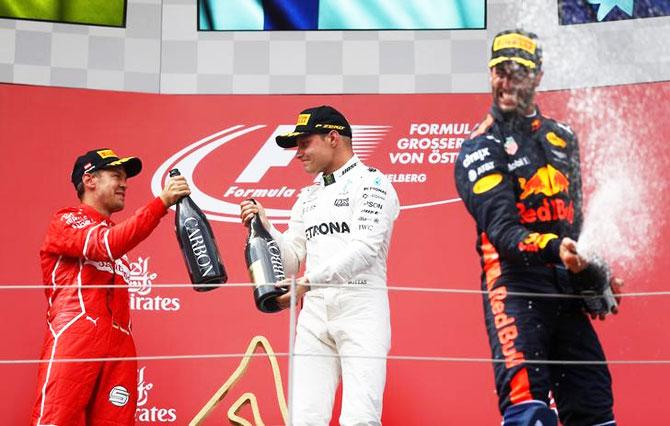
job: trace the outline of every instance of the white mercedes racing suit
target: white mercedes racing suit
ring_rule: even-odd
[[[381,425],[382,402],[386,375],[386,356],[390,348],[390,321],[386,279],[386,263],[393,224],[399,213],[399,202],[394,188],[381,171],[363,165],[358,157],[354,156],[332,175],[319,176],[317,183],[303,190],[292,210],[288,230],[282,234],[275,229],[271,230],[281,249],[287,275],[298,273],[300,263],[306,258],[305,275],[311,284],[330,284],[326,288],[314,286],[305,294],[303,308],[299,316],[295,346],[293,414],[294,425],[328,425],[332,414],[334,398],[341,374],[344,381],[340,425]],[[356,356],[381,358],[360,358]]]

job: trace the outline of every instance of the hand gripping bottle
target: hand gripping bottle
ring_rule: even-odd
[[[594,314],[610,314],[618,305],[611,288],[611,273],[609,267],[605,261],[598,257],[594,257],[589,260],[589,265],[582,271],[573,275],[577,291],[584,299],[584,304],[587,311]]]
[[[254,295],[255,304],[260,311],[267,313],[273,313],[281,310],[275,298],[287,292],[286,288],[276,287],[274,283],[286,279],[280,250],[277,243],[263,225],[260,217],[256,213],[249,222],[249,232],[245,249],[245,258],[251,281],[255,284]],[[252,198],[250,201],[255,202]]]
[[[176,205],[175,225],[177,238],[184,257],[190,278],[195,290],[202,292],[214,289],[219,286],[213,284],[221,284],[227,282],[227,275],[219,254],[213,232],[205,215],[189,196],[185,196]],[[177,169],[172,169],[169,173],[170,177],[181,175]]]

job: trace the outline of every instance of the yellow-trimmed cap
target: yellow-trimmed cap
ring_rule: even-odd
[[[536,35],[522,30],[507,30],[496,35],[493,41],[491,49],[491,58],[488,64],[489,68],[494,67],[499,64],[508,61],[512,61],[531,69],[540,69],[542,65],[542,50],[538,44]]]
[[[280,135],[275,138],[277,144],[283,148],[289,148],[297,146],[297,138],[302,135],[314,134],[317,133],[326,134],[333,130],[337,131],[344,136],[352,137],[351,127],[343,114],[332,107],[327,105],[306,109],[299,114],[294,131]]]
[[[125,157],[121,158],[112,150],[108,148],[102,148],[89,151],[76,159],[71,176],[71,181],[76,188],[85,173],[91,173],[98,170],[110,167],[122,166],[126,172],[126,176],[129,178],[139,174],[142,168],[142,163],[140,159],[136,157]]]

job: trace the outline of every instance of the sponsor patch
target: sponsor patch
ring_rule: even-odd
[[[521,251],[532,252],[536,252],[540,250],[540,249],[544,249],[551,240],[558,238],[557,234],[549,233],[545,234],[535,233],[530,233],[523,241],[519,243],[519,248]]]
[[[308,122],[311,115],[312,114],[299,114],[296,126],[301,125],[306,125]]]
[[[555,150],[552,149],[551,152],[558,158],[562,160],[564,160],[568,157],[566,153]]]
[[[325,186],[331,185],[331,184],[335,183],[335,178],[333,174],[326,174],[328,175],[323,175],[323,181]]]
[[[354,163],[350,165],[341,172],[340,175],[341,176],[345,174],[350,171],[356,167],[358,163],[356,162],[354,162]]]
[[[170,312],[179,311],[181,307],[181,300],[177,297],[172,298],[159,295],[151,295],[153,282],[158,278],[158,274],[152,271],[149,265],[149,257],[140,257],[135,261],[129,263],[129,268],[127,274],[128,290],[130,297],[130,310],[155,311],[159,312],[162,311]]]
[[[546,137],[547,141],[554,146],[561,148],[565,148],[567,144],[566,143],[565,141],[553,132],[547,132]]]
[[[322,128],[340,130],[342,130],[346,127],[342,126],[333,124],[317,124],[313,127],[318,128]]]
[[[477,168],[477,174],[480,175],[486,172],[490,171],[494,169],[494,163],[493,161],[489,161],[489,162],[483,164],[478,167]]]
[[[518,145],[515,140],[512,136],[508,136],[505,141],[504,146],[505,152],[509,155],[515,155],[518,150]]]
[[[483,148],[468,154],[467,154],[463,160],[463,167],[467,168],[472,164],[476,162],[482,161],[490,155],[489,148]]]
[[[536,44],[533,40],[528,37],[524,36],[520,34],[513,33],[496,37],[493,47],[493,51],[512,48],[516,49],[520,49],[525,51],[531,54],[534,54],[536,49]]]
[[[101,150],[97,151],[97,153],[101,158],[118,157],[112,150]]]
[[[539,118],[535,118],[531,123],[531,130],[534,132],[538,130],[541,126],[541,121]]]
[[[517,169],[517,168],[525,166],[530,164],[530,162],[528,158],[524,156],[513,161],[507,165],[510,172]]]
[[[92,224],[92,222],[87,216],[83,215],[80,216],[73,213],[66,213],[61,216],[61,221],[65,222],[68,225],[76,229],[82,229]]]
[[[568,192],[570,183],[569,178],[551,165],[550,163],[536,170],[533,176],[527,179],[519,177],[519,185],[523,192],[519,195],[519,199],[523,200],[532,195],[543,194],[546,196],[552,196],[562,192]]]
[[[164,423],[174,423],[178,421],[177,410],[174,408],[158,407],[149,403],[149,392],[154,388],[154,384],[145,379],[145,371],[146,367],[143,366],[138,369],[137,390],[137,407],[135,415],[136,423],[141,424],[147,423],[152,425]]]
[[[331,222],[325,223],[325,222],[318,225],[311,226],[305,229],[306,240],[310,240],[316,236],[321,235],[334,234],[347,233],[351,233],[349,225],[345,222]]]
[[[473,193],[477,194],[481,194],[486,192],[492,189],[502,182],[503,178],[502,174],[498,173],[494,173],[483,177],[476,182],[473,186]]]
[[[130,395],[128,391],[125,387],[120,385],[113,387],[109,394],[109,402],[116,406],[123,407],[128,403]]]

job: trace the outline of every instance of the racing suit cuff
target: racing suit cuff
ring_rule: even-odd
[[[322,276],[320,279],[319,274],[309,272],[305,272],[304,276],[306,277],[310,285],[310,290],[311,288],[311,284],[324,284]],[[320,287],[315,287],[318,288]]]
[[[561,237],[555,238],[549,241],[546,246],[542,252],[542,257],[545,262],[553,264],[562,264],[562,261],[560,257],[560,249]]]
[[[160,218],[167,214],[167,208],[163,202],[160,197],[157,197],[144,207],[154,216]]]

